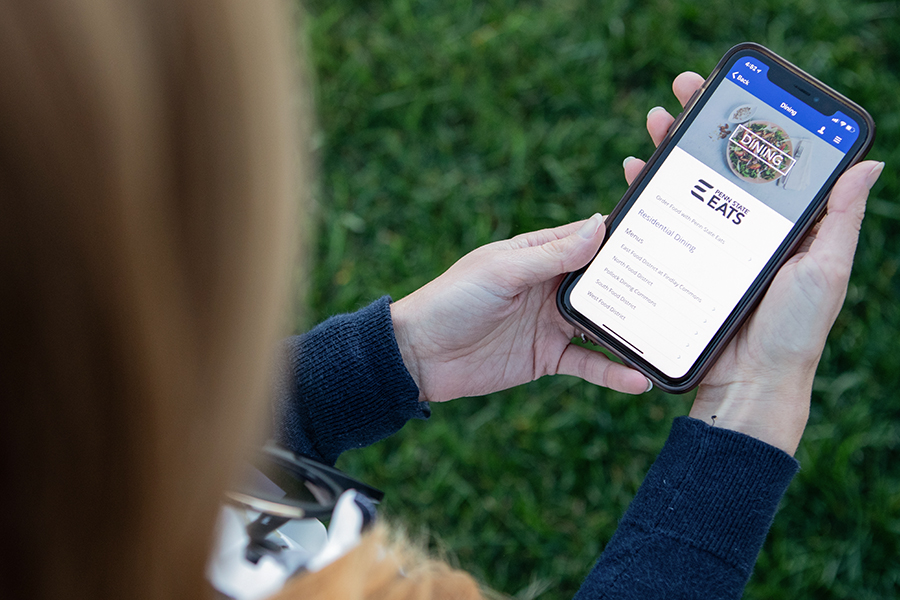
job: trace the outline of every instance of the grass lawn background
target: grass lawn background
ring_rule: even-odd
[[[870,156],[888,164],[871,197],[846,303],[829,340],[816,380],[810,423],[797,455],[803,466],[788,492],[745,593],[746,598],[891,598],[900,596],[900,395],[900,203],[900,2],[799,1],[794,3],[658,0],[648,2],[405,0],[312,0],[304,3],[306,42],[315,79],[319,175],[309,284],[297,296],[296,330],[301,331],[332,314],[354,310],[387,293],[398,299],[435,277],[466,252],[489,241],[610,211],[626,188],[620,164],[628,154],[647,158],[653,149],[644,128],[645,113],[656,104],[680,112],[670,87],[675,74],[690,68],[706,76],[729,46],[746,39],[761,42],[865,106],[875,118],[879,134]],[[433,547],[498,591],[519,597],[570,598],[604,547],[664,441],[673,418],[687,413],[692,397],[653,392],[637,398],[610,392],[568,377],[554,377],[502,393],[436,405],[430,422],[411,422],[398,435],[368,449],[346,453],[337,465],[388,492],[383,511],[415,532],[427,532]]]

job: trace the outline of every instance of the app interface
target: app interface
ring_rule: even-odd
[[[715,92],[644,189],[571,292],[570,301],[573,308],[672,378],[684,377],[858,137],[860,124],[841,112],[825,116],[768,80],[768,65],[753,56],[738,57]]]

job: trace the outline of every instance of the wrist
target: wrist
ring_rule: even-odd
[[[405,298],[390,305],[391,316],[395,337],[404,365],[418,388],[420,401],[426,401],[427,397],[424,392],[419,360],[416,351],[416,344],[414,338],[414,328],[408,307],[408,303]]]
[[[691,417],[713,425],[744,433],[778,448],[793,456],[808,420],[813,376],[812,372],[799,376],[795,373],[792,377],[758,376],[721,385],[709,384],[701,385],[690,412]]]

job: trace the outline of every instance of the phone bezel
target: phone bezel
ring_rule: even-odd
[[[592,342],[602,345],[627,364],[639,370],[653,381],[656,386],[668,392],[684,393],[697,386],[730,340],[756,307],[778,270],[793,254],[814,225],[824,214],[828,197],[840,174],[861,160],[872,146],[875,134],[875,123],[865,109],[768,49],[756,43],[746,42],[734,46],[724,55],[710,75],[689,101],[641,172],[606,219],[607,228],[601,250],[629,208],[633,205],[648,182],[697,116],[713,92],[727,75],[726,67],[740,54],[755,54],[768,65],[770,72],[781,69],[779,76],[795,77],[803,84],[813,89],[866,126],[841,162],[800,217],[720,328],[685,375],[675,378],[668,376],[617,339],[610,336],[571,306],[568,295],[593,260],[580,269],[567,275],[560,284],[557,295],[557,305],[564,318],[584,333]]]

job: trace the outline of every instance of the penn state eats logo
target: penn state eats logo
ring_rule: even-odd
[[[698,182],[691,191],[691,194],[695,197],[704,202],[706,202],[707,198],[700,194],[704,194],[713,188],[714,186],[702,179],[698,179]]]
[[[750,212],[748,208],[744,206],[734,198],[727,193],[700,177],[690,191],[691,195],[698,199],[709,209],[727,219],[735,225],[740,225]]]

